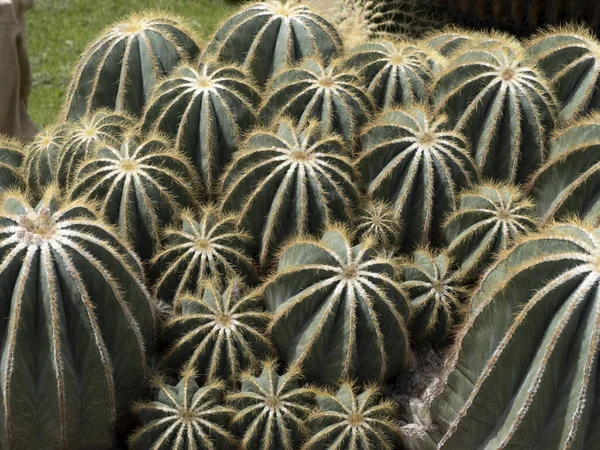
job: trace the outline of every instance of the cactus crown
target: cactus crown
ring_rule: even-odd
[[[375,241],[378,248],[382,250],[388,250],[391,248],[391,254],[398,244],[400,233],[399,219],[389,204],[379,201],[375,201],[369,200],[358,212],[355,225],[358,236],[364,240],[367,236],[371,236]]]

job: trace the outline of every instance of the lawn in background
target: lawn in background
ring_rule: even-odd
[[[27,13],[27,29],[28,49],[33,75],[33,89],[29,105],[30,113],[38,125],[42,126],[54,122],[61,107],[73,68],[81,53],[94,38],[105,28],[113,22],[121,20],[130,13],[147,9],[158,9],[173,12],[187,18],[201,42],[209,38],[220,22],[237,8],[237,3],[224,0],[36,0],[34,9]]]

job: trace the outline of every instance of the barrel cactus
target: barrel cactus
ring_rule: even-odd
[[[198,67],[182,66],[157,86],[146,110],[143,121],[143,129],[148,131],[165,132],[175,139],[175,148],[189,154],[201,175],[201,178],[209,191],[213,192],[224,167],[230,162],[232,155],[237,149],[244,134],[255,123],[255,112],[260,102],[259,95],[240,69],[234,66],[220,65],[214,61],[200,62]]]
[[[375,387],[371,386],[360,391],[356,385],[344,382],[335,393],[324,391],[317,395],[316,399],[319,409],[308,419],[308,424],[313,433],[311,438],[302,446],[302,450],[318,450],[337,449],[341,450],[372,449],[393,450],[397,442],[399,431],[398,424],[394,416],[395,408],[391,402],[381,400],[381,395]]]
[[[23,173],[23,163],[25,158],[24,149],[24,144],[18,140],[6,137],[0,136],[0,193],[5,190],[9,190],[15,188],[21,189],[25,188],[25,181]]]
[[[462,277],[474,281],[493,260],[497,255],[512,246],[517,239],[537,230],[537,219],[533,202],[525,196],[520,189],[509,184],[497,184],[485,183],[465,192],[461,193],[458,207],[454,213],[450,215],[444,225],[443,233],[448,253],[458,265]]]
[[[450,25],[443,28],[441,30],[433,31],[423,38],[422,43],[427,47],[432,49],[446,57],[452,57],[459,54],[465,50],[474,48],[485,49],[493,46],[502,45],[512,47],[518,52],[522,47],[519,42],[510,38],[507,34],[499,32],[493,31],[486,32],[470,30]]]
[[[282,71],[272,79],[260,114],[265,123],[278,123],[285,116],[293,118],[302,128],[311,120],[318,120],[324,134],[335,133],[343,136],[348,144],[353,145],[357,134],[368,119],[373,106],[371,98],[365,91],[362,78],[353,70],[336,63],[328,66],[316,59],[308,59],[298,66]]]
[[[135,244],[135,248],[143,259],[148,259],[154,252],[160,241],[161,227],[173,220],[181,209],[196,206],[195,195],[196,186],[194,169],[185,157],[174,150],[168,142],[159,136],[150,136],[145,139],[129,132],[122,140],[114,145],[106,143],[98,147],[94,155],[82,164],[76,174],[70,194],[71,198],[79,197],[99,202],[101,211],[109,221],[117,226],[121,235]]]
[[[170,73],[181,61],[196,57],[200,50],[181,19],[160,14],[162,16],[144,15],[133,15],[124,22],[112,26],[87,48],[76,67],[67,95],[64,110],[65,118],[70,121],[76,120],[99,108],[107,108],[136,115],[141,113],[158,79]]]
[[[450,126],[464,134],[471,144],[472,155],[483,176],[499,181],[524,182],[543,163],[546,150],[545,138],[554,128],[558,113],[556,100],[546,80],[533,65],[527,62],[522,50],[509,38],[500,44],[469,48],[453,58],[446,70],[437,77],[432,87],[432,102],[438,111],[447,114]]]
[[[372,98],[376,106],[381,109],[387,107],[407,106],[417,102],[428,102],[428,87],[431,80],[431,70],[428,53],[416,45],[407,41],[399,41],[381,40],[362,44],[351,51],[346,63],[351,67],[356,68],[367,83],[367,92]]]
[[[88,116],[83,117],[76,123],[67,129],[64,143],[58,157],[56,175],[58,186],[67,187],[71,184],[80,164],[86,159],[92,156],[100,142],[104,142],[117,145],[127,131],[133,124],[132,119],[126,115],[106,110],[100,110]]]
[[[283,69],[308,57],[321,57],[327,62],[334,56],[342,51],[343,47],[341,40],[334,26],[306,5],[296,1],[270,0],[265,2],[250,4],[228,19],[217,31],[208,46],[206,52],[214,55],[222,61],[242,64],[245,70],[254,77],[261,87],[269,78]]]
[[[355,229],[358,235],[362,239],[371,236],[375,241],[377,248],[383,251],[388,251],[393,254],[399,243],[399,237],[400,233],[399,220],[392,208],[388,204],[378,201],[368,200],[359,208],[355,222]]]
[[[81,202],[63,202],[49,189],[36,209],[20,194],[5,191],[0,198],[0,293],[0,324],[2,372],[0,379],[0,447],[9,450],[34,449],[65,449],[84,450],[113,448],[115,428],[133,400],[140,394],[145,375],[146,353],[153,346],[154,312],[150,297],[145,288],[141,265],[137,258],[119,239],[110,227],[100,220],[92,208]]]
[[[200,387],[197,383],[193,372],[185,372],[176,386],[172,386],[159,377],[154,378],[153,386],[155,393],[152,401],[136,404],[135,410],[143,425],[130,437],[131,448],[137,450],[171,450],[175,449],[204,450],[235,450],[236,446],[236,438],[227,430],[235,409],[222,405],[225,387],[223,383],[215,381]]]
[[[353,216],[353,210],[359,199],[354,166],[350,160],[343,155],[343,140],[333,135],[322,135],[317,122],[311,122],[304,128],[296,128],[292,122],[284,121],[273,131],[259,130],[252,134],[224,176],[222,189],[224,193],[222,207],[225,212],[236,211],[237,223],[254,237],[258,246],[258,262],[263,267],[267,266],[283,243],[293,234],[317,234],[327,222],[344,220]]]
[[[436,242],[438,231],[445,217],[455,207],[460,189],[469,186],[470,182],[476,179],[477,173],[468,150],[467,142],[461,134],[447,129],[445,115],[436,115],[426,107],[415,106],[402,110],[388,110],[375,122],[365,130],[362,136],[362,151],[357,162],[358,169],[367,185],[367,192],[372,198],[390,203],[401,221],[401,232],[402,244],[405,249],[419,243]]]
[[[403,369],[410,356],[406,322],[409,318],[409,307],[403,291],[395,281],[396,269],[394,260],[375,254],[373,239],[367,239],[356,246],[352,246],[352,236],[344,229],[330,228],[319,241],[300,237],[294,240],[282,251],[277,270],[263,287],[266,306],[274,315],[270,328],[270,334],[285,364],[301,366],[307,380],[333,385],[343,378],[356,378],[360,380],[386,379],[395,376]]]
[[[186,210],[181,215],[182,225],[178,228],[167,228],[164,232],[164,247],[153,259],[153,272],[157,272],[156,293],[157,298],[171,304],[184,293],[193,293],[201,296],[205,282],[209,279],[217,280],[240,276],[246,284],[254,284],[257,278],[251,253],[252,239],[250,235],[237,229],[235,216],[221,214],[215,205],[206,205],[199,208],[197,212]]]
[[[239,392],[232,393],[228,397],[228,402],[236,408],[237,412],[233,419],[232,423],[242,437],[242,448],[249,450],[294,450],[298,448],[298,444],[306,439],[308,431],[304,421],[312,411],[314,400],[314,390],[300,385],[301,374],[296,368],[279,376],[275,363],[268,361],[263,364],[262,372],[257,378],[248,372],[241,377],[241,388]]]
[[[179,298],[176,312],[165,325],[167,339],[173,343],[165,356],[165,364],[171,371],[183,368],[184,371],[195,370],[197,379],[201,381],[220,379],[231,385],[237,382],[242,372],[258,365],[261,359],[269,354],[271,345],[264,333],[271,316],[263,311],[261,299],[256,292],[246,292],[243,283],[237,278],[228,279],[226,289],[221,289],[220,284],[206,280],[202,297],[191,295],[183,295]]]

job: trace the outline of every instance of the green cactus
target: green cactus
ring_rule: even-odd
[[[25,157],[23,143],[15,139],[0,135],[0,195],[4,190],[17,189],[24,189],[26,185],[23,173],[23,164]]]
[[[71,198],[79,197],[100,203],[100,210],[109,222],[117,226],[122,237],[132,242],[139,255],[145,260],[152,256],[160,241],[161,228],[173,220],[182,209],[196,206],[195,196],[197,184],[194,169],[185,157],[171,147],[168,141],[159,136],[149,136],[144,139],[132,133],[128,133],[115,145],[108,143],[101,144],[93,156],[81,164],[76,174],[70,194]]]
[[[444,225],[443,234],[448,253],[458,265],[462,277],[475,282],[482,272],[494,259],[501,252],[509,248],[520,237],[537,230],[537,222],[534,203],[525,197],[520,189],[509,184],[495,184],[487,183],[475,187],[471,190],[461,193],[458,207],[454,213],[450,215]]]
[[[319,57],[328,63],[333,56],[342,52],[343,48],[342,42],[334,26],[309,7],[295,0],[270,0],[265,2],[250,4],[228,19],[217,31],[208,46],[206,52],[215,56],[222,61],[242,64],[245,70],[255,78],[262,88],[269,78],[283,69],[306,58]]]
[[[371,386],[359,391],[353,384],[343,383],[335,393],[324,391],[317,395],[316,401],[319,408],[308,420],[308,424],[313,432],[312,437],[302,446],[302,450],[352,450],[356,449],[373,450],[377,449],[388,450],[394,449],[399,435],[399,426],[394,416],[395,409],[393,404],[388,401],[382,401],[379,391],[376,387]]]
[[[68,188],[71,184],[79,166],[84,160],[92,156],[100,142],[105,142],[116,146],[123,137],[125,133],[133,124],[133,120],[125,115],[107,110],[99,110],[91,115],[83,117],[76,123],[67,129],[65,141],[58,156],[56,174],[57,184],[62,187]]]
[[[378,201],[368,200],[358,211],[355,223],[355,229],[359,238],[363,240],[369,236],[371,236],[379,250],[388,252],[392,255],[399,244],[400,231],[399,220],[392,208],[388,204]]]
[[[445,27],[441,30],[433,31],[423,38],[423,43],[428,47],[436,51],[446,57],[451,57],[461,53],[465,50],[474,48],[483,49],[493,46],[501,45],[513,47],[518,52],[521,47],[519,42],[510,38],[507,34],[494,31],[486,32],[474,31],[450,25]]]
[[[255,124],[255,112],[260,102],[260,96],[241,70],[234,66],[219,65],[213,61],[199,63],[198,68],[183,65],[157,86],[146,110],[143,121],[143,127],[146,131],[165,132],[175,139],[175,148],[189,154],[198,170],[204,183],[212,194],[218,194],[215,189],[224,167],[230,162],[233,153],[237,150],[244,133]]]
[[[231,385],[237,382],[242,372],[259,364],[260,359],[270,354],[271,343],[264,333],[271,316],[263,311],[260,297],[254,292],[246,293],[243,283],[237,278],[228,279],[226,290],[220,289],[221,282],[205,281],[202,298],[190,295],[182,295],[177,301],[177,311],[165,325],[165,332],[168,339],[172,344],[165,357],[165,365],[171,370],[195,370],[200,381],[221,379]]]
[[[460,189],[468,186],[477,176],[474,164],[469,155],[467,143],[461,134],[447,129],[445,115],[436,115],[426,107],[416,106],[403,110],[389,110],[384,112],[381,117],[364,131],[362,137],[362,152],[357,161],[358,169],[367,185],[367,192],[372,198],[390,203],[401,221],[401,235],[403,248],[407,249],[418,243],[436,242],[439,229],[446,214],[452,212],[456,204]]]
[[[378,108],[409,106],[414,103],[428,103],[428,87],[431,80],[431,63],[428,53],[413,43],[406,41],[399,41],[381,40],[362,44],[351,51],[345,63],[350,67],[357,69],[367,83],[367,91]]]
[[[176,386],[171,386],[159,377],[155,378],[153,385],[156,392],[152,401],[137,404],[134,408],[143,425],[130,437],[130,447],[135,450],[233,450],[237,448],[236,438],[228,431],[229,424],[235,412],[233,408],[222,405],[225,387],[223,383],[214,381],[201,387],[196,383],[194,372],[185,372]]]
[[[499,181],[504,180],[517,183],[525,181],[543,162],[546,150],[545,138],[554,128],[557,118],[557,103],[548,83],[535,67],[527,62],[522,51],[514,40],[506,38],[506,42],[501,44],[470,47],[453,57],[448,68],[437,77],[432,87],[431,99],[438,111],[448,115],[449,125],[466,136],[471,145],[472,155],[483,176]]]
[[[354,71],[336,63],[328,66],[315,59],[308,59],[298,66],[282,71],[273,78],[269,86],[263,106],[260,113],[262,120],[266,123],[279,123],[284,117],[288,116],[296,120],[300,127],[306,126],[309,121],[316,120],[320,123],[323,134],[335,133],[341,135],[349,145],[353,146],[357,135],[361,128],[367,121],[373,108],[372,100],[365,91],[362,78]]]
[[[322,135],[317,122],[311,122],[304,128],[295,129],[292,122],[287,120],[280,123],[274,131],[258,130],[249,137],[243,150],[239,153],[224,176],[222,188],[224,195],[222,207],[225,212],[237,211],[237,222],[239,226],[249,231],[258,245],[258,259],[260,267],[266,267],[273,261],[273,257],[284,242],[291,236],[298,234],[316,234],[328,221],[340,221],[353,217],[353,210],[359,199],[359,191],[355,185],[356,175],[352,162],[343,155],[343,140],[331,135]]]
[[[48,190],[38,208],[32,208],[21,194],[5,192],[0,199],[0,324],[2,373],[0,377],[0,447],[7,450],[38,449],[63,449],[84,450],[113,448],[115,428],[133,400],[140,394],[145,375],[146,352],[152,349],[154,330],[154,309],[144,285],[141,263],[118,238],[111,228],[99,219],[93,209],[81,202],[61,202],[52,190]]]
[[[207,205],[200,208],[196,214],[190,211],[185,211],[181,214],[182,226],[178,228],[169,228],[164,231],[164,247],[152,260],[154,271],[160,274],[156,283],[156,297],[172,305],[183,293],[190,292],[201,296],[204,284],[210,278],[216,280],[240,276],[246,284],[254,285],[257,277],[251,255],[252,237],[236,228],[236,216],[222,215],[214,205]]]
[[[71,121],[76,120],[99,108],[107,108],[135,115],[141,114],[154,86],[159,78],[169,74],[180,62],[197,56],[200,50],[181,19],[160,13],[160,16],[148,15],[132,15],[124,22],[111,26],[94,41],[84,52],[75,70],[67,95],[64,110],[65,119]]]
[[[301,373],[295,368],[279,376],[275,363],[268,361],[263,364],[263,368],[260,376],[255,377],[248,373],[241,376],[241,391],[228,395],[228,402],[236,408],[237,412],[232,421],[234,427],[239,430],[239,434],[242,438],[242,448],[249,450],[295,450],[300,442],[304,441],[308,435],[308,431],[304,421],[312,411],[314,400],[314,389],[300,386]]]
[[[392,259],[377,255],[373,249],[374,241],[370,238],[353,247],[351,234],[342,229],[330,227],[321,240],[301,238],[294,239],[281,253],[278,269],[263,287],[267,307],[274,315],[270,328],[270,334],[285,365],[300,365],[308,380],[333,385],[343,378],[356,378],[360,380],[386,379],[397,375],[404,367],[410,355],[406,323],[409,317],[409,306],[401,287],[395,282],[396,266]]]

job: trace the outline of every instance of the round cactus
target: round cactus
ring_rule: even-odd
[[[385,251],[389,251],[392,255],[398,245],[400,233],[399,220],[395,213],[387,203],[369,200],[359,209],[355,223],[355,228],[360,238],[364,240],[367,236],[371,236],[379,250]]]
[[[534,205],[518,188],[507,184],[483,184],[461,194],[458,208],[447,220],[444,226],[443,233],[448,253],[459,266],[461,276],[474,281],[498,254],[509,248],[519,237],[537,230],[537,222]]]
[[[131,448],[137,450],[171,450],[175,449],[198,450],[233,450],[237,448],[235,437],[228,430],[228,425],[235,412],[233,408],[222,405],[225,387],[221,382],[212,382],[201,387],[197,383],[193,372],[186,372],[176,386],[171,386],[158,377],[153,384],[155,391],[153,401],[137,404],[134,408],[143,425],[130,437]]]
[[[144,139],[133,134],[128,134],[114,146],[107,142],[100,145],[94,155],[82,164],[76,174],[70,194],[72,199],[79,197],[99,202],[101,211],[110,222],[118,226],[120,234],[134,244],[135,248],[143,259],[149,259],[160,241],[160,228],[174,219],[182,208],[196,206],[195,191],[196,186],[194,169],[184,157],[173,149],[167,141],[157,136],[151,136]]]
[[[334,26],[307,6],[295,1],[290,2],[275,0],[265,2],[250,4],[231,17],[220,27],[207,47],[206,53],[214,55],[223,61],[239,63],[263,86],[270,77],[283,69],[309,57],[319,57],[327,61],[344,49],[341,40]]]
[[[200,63],[198,68],[182,66],[157,86],[146,110],[142,129],[167,133],[175,139],[175,147],[182,152],[187,152],[192,159],[209,191],[215,194],[214,189],[223,169],[230,161],[233,153],[237,150],[242,136],[255,122],[255,112],[260,102],[259,95],[247,79],[242,71],[234,66],[223,66],[211,61]]]
[[[335,133],[343,136],[347,143],[353,145],[357,134],[368,119],[374,105],[364,89],[363,81],[354,71],[337,64],[327,66],[315,59],[308,59],[298,66],[284,71],[275,76],[270,84],[265,101],[260,114],[265,123],[279,123],[286,115],[296,120],[300,127],[305,127],[310,120],[318,120],[324,134]]]
[[[111,228],[98,219],[93,209],[80,202],[61,202],[53,191],[48,191],[37,208],[32,208],[21,194],[5,193],[0,198],[0,308],[0,323],[2,374],[0,378],[0,446],[4,449],[32,449],[43,448],[98,449],[113,448],[115,428],[133,400],[140,395],[145,375],[146,353],[153,346],[154,312],[150,297],[145,289],[141,265],[136,256],[123,245]]]
[[[367,192],[372,198],[390,203],[401,221],[401,235],[403,248],[408,248],[417,243],[435,242],[438,230],[445,216],[454,209],[460,189],[468,186],[477,176],[474,164],[469,155],[467,143],[461,134],[446,129],[446,118],[442,115],[435,115],[426,107],[417,106],[404,110],[388,110],[373,124],[365,130],[362,136],[362,152],[357,161],[358,168],[367,185]]]
[[[168,74],[183,60],[195,58],[200,51],[181,19],[168,16],[133,15],[124,22],[112,26],[87,48],[76,67],[67,95],[64,114],[66,119],[72,121],[80,118],[99,108],[107,108],[136,115],[141,113],[158,79]]]
[[[202,295],[203,286],[208,279],[223,279],[240,276],[246,284],[254,284],[257,278],[250,252],[252,241],[251,236],[237,229],[235,216],[221,214],[215,206],[209,205],[200,208],[197,214],[187,210],[181,214],[182,224],[181,228],[170,228],[164,231],[164,249],[153,258],[153,270],[160,274],[156,286],[156,298],[171,304],[182,294],[187,292]]]
[[[165,325],[166,334],[172,345],[165,357],[165,364],[171,370],[178,370],[182,368],[186,371],[193,370],[197,371],[197,378],[202,381],[221,379],[231,385],[237,381],[243,371],[259,364],[260,359],[270,353],[270,342],[263,332],[270,319],[270,315],[262,310],[262,300],[254,293],[244,293],[244,286],[238,278],[229,279],[226,290],[219,289],[220,284],[206,280],[202,298],[190,295],[183,295],[178,300],[178,310]]]
[[[439,111],[447,114],[450,126],[464,134],[471,144],[472,155],[483,176],[499,181],[503,180],[519,183],[525,181],[543,162],[546,150],[545,138],[554,128],[557,117],[557,106],[555,98],[545,79],[534,66],[526,62],[523,52],[513,41],[507,39],[506,43],[469,48],[453,58],[448,68],[438,76],[432,87],[431,101]]]
[[[352,50],[346,62],[347,65],[358,70],[360,74],[367,82],[367,92],[373,98],[375,105],[379,108],[403,106],[407,106],[417,102],[422,103],[428,101],[428,86],[431,80],[431,66],[428,53],[412,43],[401,41],[397,42],[382,40],[363,44]]]
[[[458,53],[470,48],[476,48],[483,49],[494,46],[501,45],[506,45],[514,47],[517,52],[521,47],[520,42],[510,39],[507,34],[492,31],[486,32],[473,31],[453,26],[446,26],[441,30],[430,33],[423,39],[423,43],[428,47],[438,52],[445,57],[451,57]]]
[[[125,115],[107,110],[100,110],[91,115],[83,117],[75,124],[67,129],[64,143],[58,157],[56,173],[57,183],[60,187],[67,187],[71,184],[79,166],[84,160],[92,156],[98,144],[104,142],[117,145],[123,137],[127,129],[133,125],[132,119]]]
[[[259,130],[250,136],[243,150],[237,156],[224,177],[222,189],[225,193],[222,205],[224,211],[237,211],[238,225],[251,233],[258,245],[259,264],[263,267],[268,265],[279,248],[290,236],[297,234],[316,234],[328,221],[340,221],[353,216],[353,208],[358,203],[359,193],[355,185],[356,175],[352,162],[342,154],[343,140],[334,136],[321,136],[321,130],[314,121],[303,128],[296,129],[290,121],[283,121],[274,132]]]
[[[406,325],[409,315],[409,305],[399,285],[394,280],[397,271],[393,260],[375,254],[372,239],[368,239],[353,248],[352,237],[344,230],[333,228],[328,230],[320,241],[302,238],[295,239],[282,251],[277,271],[264,286],[265,301],[269,310],[274,313],[270,334],[285,364],[301,366],[307,380],[333,385],[343,378],[356,378],[360,380],[386,379],[397,375],[404,367],[409,357],[408,338]]]
[[[316,399],[319,409],[308,419],[308,424],[313,432],[312,437],[302,446],[302,450],[319,450],[336,449],[343,450],[366,449],[375,449],[390,450],[394,449],[399,435],[399,428],[394,415],[395,409],[393,403],[386,401],[381,401],[381,395],[375,387],[368,387],[360,392],[353,384],[343,383],[336,393],[322,392],[317,395]]]
[[[304,422],[311,412],[314,401],[314,390],[300,386],[300,374],[298,370],[292,370],[280,376],[274,363],[269,361],[264,363],[260,376],[255,377],[250,374],[241,375],[241,390],[228,396],[228,402],[238,410],[232,422],[242,438],[242,448],[249,450],[295,450],[300,442],[304,441],[309,434]]]
[[[25,157],[24,152],[24,144],[17,140],[0,135],[0,193],[5,190],[9,190],[15,188],[20,189],[25,188],[25,181],[22,168]]]

